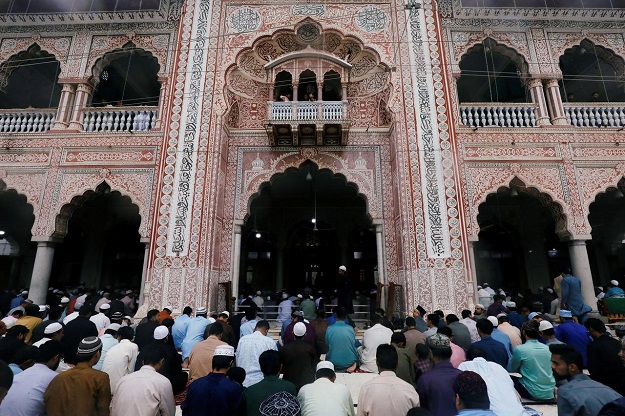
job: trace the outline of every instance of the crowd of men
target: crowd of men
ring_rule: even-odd
[[[174,319],[172,306],[149,310],[145,317],[133,317],[137,308],[135,292],[103,292],[82,288],[69,292],[51,288],[48,305],[33,305],[25,291],[0,298],[0,308],[6,308],[0,326],[0,416],[89,414],[94,415],[174,415],[179,404],[183,415],[340,415],[436,415],[495,415],[518,416],[534,414],[523,403],[557,403],[559,415],[623,415],[625,405],[625,340],[612,336],[602,320],[588,315],[587,308],[577,300],[578,279],[565,272],[560,280],[558,313],[536,312],[533,300],[513,299],[501,292],[479,297],[485,302],[457,314],[438,310],[428,313],[420,306],[404,319],[389,319],[383,310],[377,308],[366,328],[356,328],[350,316],[350,300],[341,293],[335,299],[319,296],[278,294],[282,300],[275,318],[278,340],[262,304],[252,296],[242,299],[237,312],[209,313],[204,307],[187,307]],[[356,408],[349,389],[337,380],[337,373],[370,373],[378,375],[360,387]],[[324,305],[337,301],[329,316]],[[564,285],[566,298],[560,293]]]

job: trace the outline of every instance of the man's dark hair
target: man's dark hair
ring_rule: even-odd
[[[472,346],[471,346],[468,351],[467,350],[466,357],[467,361],[471,361],[475,359],[476,358],[485,358],[486,360],[487,355],[485,351],[483,349]]]
[[[37,351],[36,360],[37,363],[45,364],[46,363],[56,356],[63,353],[64,350],[62,345],[59,341],[53,340],[49,340],[40,346]]]
[[[499,323],[509,322],[509,318],[505,315],[503,315],[497,318]]]
[[[270,329],[270,325],[267,320],[262,320],[258,321],[255,327],[255,331],[257,329],[263,329],[268,331]]]
[[[454,314],[449,314],[446,316],[446,320],[447,324],[450,324],[454,322],[459,322],[459,318]]]
[[[162,325],[166,327],[171,330],[175,322],[174,319],[170,318],[167,318],[163,320],[161,324]]]
[[[336,375],[334,371],[328,368],[322,368],[318,370],[317,370],[315,374],[315,378],[317,379],[324,378],[332,379]]]
[[[407,412],[406,416],[432,416],[432,413],[427,409],[423,407],[414,407]]]
[[[226,376],[231,380],[237,382],[237,383],[242,385],[246,377],[246,373],[245,369],[241,367],[233,366],[227,371]]]
[[[566,365],[572,364],[576,365],[581,373],[583,366],[583,358],[581,354],[573,347],[569,345],[565,344],[553,344],[549,346],[549,348],[551,353],[555,355],[559,355],[562,360],[568,364]]]
[[[0,359],[0,389],[4,389],[5,391],[9,390],[13,382],[13,373],[6,363]]]
[[[463,309],[461,313],[462,318],[465,319],[470,317],[472,313],[470,310],[466,309]]]
[[[494,327],[492,323],[487,319],[481,319],[476,322],[476,326],[478,330],[487,335],[491,335],[494,330]]]
[[[250,321],[256,318],[257,314],[257,308],[255,303],[252,303],[250,306],[245,309],[245,316],[248,321]]]
[[[51,321],[59,321],[59,320],[62,315],[64,309],[62,307],[58,306],[52,306],[49,311],[48,314],[50,322]]]
[[[448,360],[450,359],[452,355],[452,351],[450,347],[445,347],[443,348],[431,348],[432,353],[433,357],[435,357],[440,360]]]
[[[159,343],[151,343],[143,347],[141,353],[143,361],[143,365],[155,365],[159,363],[162,359],[166,357],[166,351],[164,345]]]
[[[160,311],[156,309],[153,309],[148,311],[146,316],[148,321],[152,319],[160,313]]]
[[[524,332],[526,338],[535,339],[539,338],[539,332],[538,328],[539,324],[537,321],[532,320],[530,321],[525,322],[522,328]]]
[[[437,315],[441,318],[445,318],[443,317],[445,316],[443,311],[441,310],[435,310],[433,313]]]
[[[419,359],[424,359],[429,357],[429,354],[430,350],[428,346],[422,343],[418,343],[416,346],[416,353]]]
[[[26,326],[22,325],[15,325],[10,328],[7,331],[6,335],[9,336],[16,337],[23,334],[28,334],[29,330]]]
[[[185,306],[183,310],[183,314],[188,315],[190,316],[192,313],[193,309],[189,306]]]
[[[589,331],[591,329],[596,331],[602,334],[606,332],[606,328],[605,324],[599,319],[597,318],[588,318],[584,324]]]
[[[336,316],[337,320],[341,321],[346,319],[347,317],[347,310],[345,307],[341,306],[336,308]]]
[[[25,307],[25,314],[28,316],[37,316],[40,314],[39,307],[39,306],[34,304],[30,304]]]
[[[234,357],[221,355],[214,355],[212,359],[212,365],[213,371],[216,371],[224,369],[229,368],[234,360]]]
[[[223,334],[223,326],[221,322],[213,322],[215,323],[211,324],[208,332],[208,335],[219,335]]]
[[[400,332],[394,332],[391,337],[391,343],[399,344],[400,343],[406,343],[406,338],[404,334]]]
[[[105,330],[105,334],[107,334],[111,335],[115,337],[117,334],[117,330],[113,329],[109,329],[111,328]]]
[[[18,349],[13,356],[12,361],[13,364],[21,365],[30,360],[35,361],[37,357],[38,349],[37,347],[27,345]]]
[[[434,326],[438,326],[439,322],[440,322],[440,318],[438,314],[432,313],[434,314],[429,314],[427,315],[427,319],[430,320],[433,325]]]
[[[93,305],[85,303],[85,304],[82,305],[78,311],[79,316],[84,316],[82,317],[88,316],[93,314],[94,310]]]
[[[444,326],[437,329],[437,331],[438,334],[446,335],[446,336],[451,338],[453,336],[453,332],[451,328],[447,326]]]
[[[500,295],[496,294],[497,295],[493,295],[493,302],[495,303],[503,299],[502,298]]]
[[[281,368],[280,353],[274,350],[267,350],[262,353],[259,357],[260,368],[264,376],[270,376],[279,374]]]
[[[223,312],[218,315],[218,318],[223,318],[227,320],[229,319],[229,315],[225,313],[224,314]]]
[[[415,327],[416,325],[416,321],[414,317],[407,317],[405,321],[406,326],[409,327]]]
[[[398,355],[396,350],[393,346],[386,344],[382,344],[377,347],[376,354],[376,360],[380,371],[386,370],[390,370],[395,371],[398,365]]]
[[[371,318],[371,324],[372,326],[377,324],[381,324],[382,320],[382,318],[380,315],[376,314],[374,314]]]
[[[135,334],[135,332],[133,328],[128,326],[123,326],[125,327],[121,327],[117,333],[121,340],[127,339],[128,340],[132,340]]]
[[[542,331],[541,332],[545,335],[550,336],[554,336],[555,334],[555,329],[551,328],[547,329],[546,329]]]

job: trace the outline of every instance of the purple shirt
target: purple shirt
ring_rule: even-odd
[[[497,302],[490,305],[487,310],[487,316],[496,316],[501,313],[503,312],[507,312],[506,308],[501,304],[501,303]]]
[[[462,371],[455,368],[449,361],[436,364],[433,369],[421,376],[418,380],[416,388],[420,398],[421,406],[426,408],[431,412],[433,416],[455,416],[457,413],[455,407],[455,394],[453,388],[453,384],[456,378]]]

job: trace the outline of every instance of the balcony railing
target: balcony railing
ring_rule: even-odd
[[[0,132],[31,133],[48,131],[54,123],[57,111],[56,109],[25,109],[23,110],[0,110]]]
[[[577,104],[564,103],[565,112],[568,122],[575,127],[621,127],[625,126],[625,103],[575,103]]]
[[[316,101],[314,102],[269,102],[268,109],[268,118],[272,120],[297,121],[312,121],[317,120],[322,121],[343,120],[346,113],[345,103],[341,101]]]
[[[471,127],[536,127],[536,122],[535,109],[534,104],[530,103],[517,104],[511,103],[468,103],[460,106],[461,120],[463,125]]]
[[[105,107],[103,108],[85,108],[83,111],[83,130],[89,132],[112,131],[112,132],[135,131],[145,131],[150,130],[155,127],[158,111],[158,107]]]

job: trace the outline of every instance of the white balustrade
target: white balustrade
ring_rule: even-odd
[[[607,103],[578,103],[574,104],[568,103],[564,103],[565,113],[568,121],[572,126],[579,127],[621,127],[625,126],[625,103],[619,103],[615,104]]]
[[[494,103],[472,103],[470,104],[464,104],[460,106],[461,123],[466,126],[473,127],[536,127],[536,122],[535,109],[534,104]]]
[[[309,121],[318,120],[322,121],[327,120],[342,120],[344,112],[344,103],[340,101],[316,101],[314,102],[269,102],[269,114],[272,120],[291,120],[295,121],[300,120]]]
[[[49,130],[54,123],[57,111],[56,109],[28,109],[24,110],[0,110],[0,132],[13,133],[30,133],[43,132]]]
[[[104,108],[87,108],[83,110],[83,130],[88,132],[109,131],[145,131],[150,130],[155,127],[158,113],[157,107],[106,107]]]

